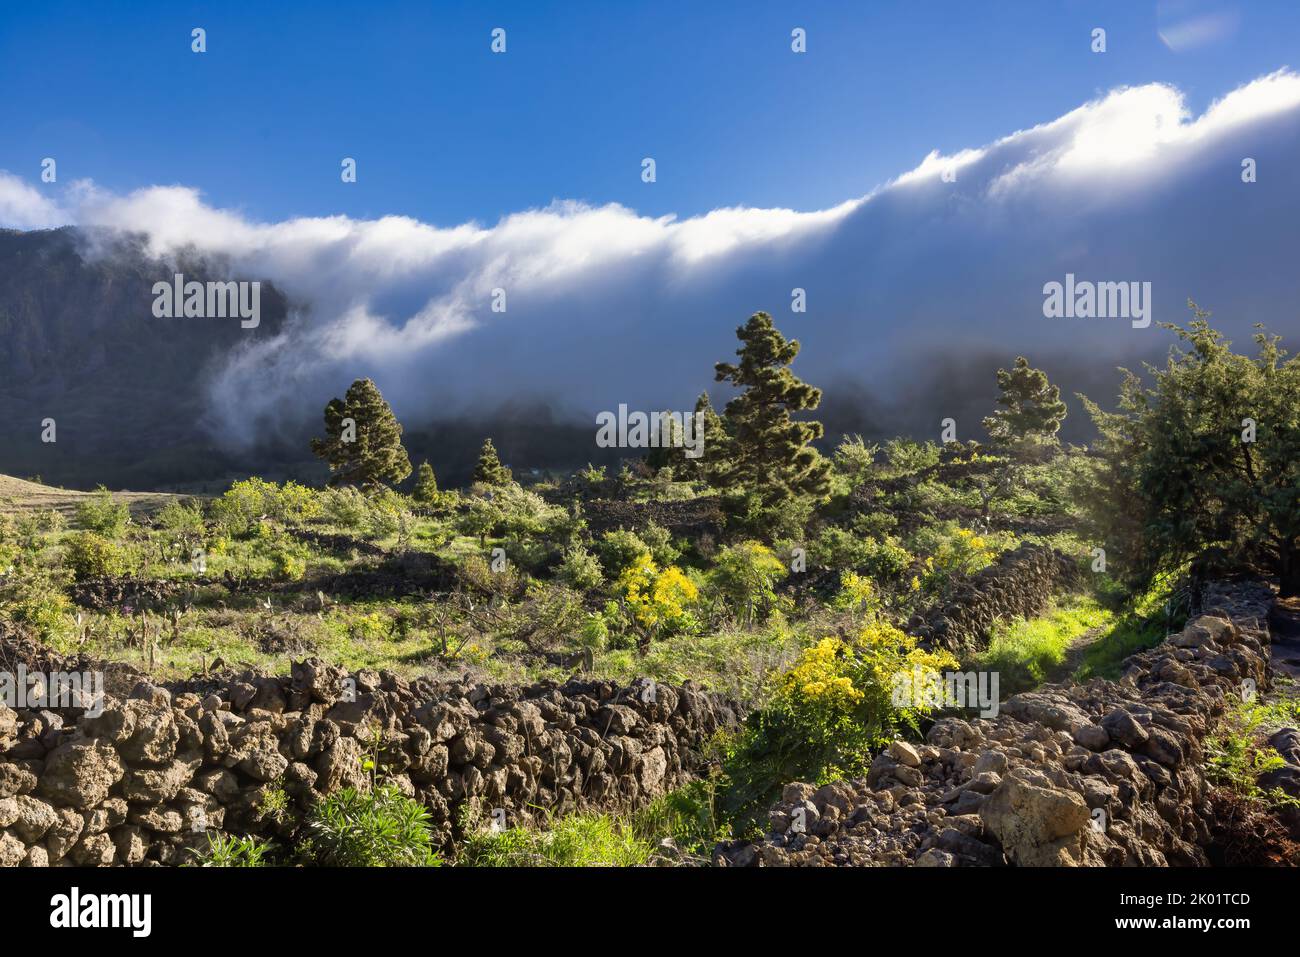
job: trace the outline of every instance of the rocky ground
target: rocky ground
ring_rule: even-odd
[[[770,833],[762,840],[721,845],[714,862],[724,866],[1034,866],[1207,865],[1215,810],[1202,766],[1202,745],[1233,696],[1267,688],[1271,678],[1268,614],[1275,598],[1266,584],[1249,582],[1209,588],[1204,613],[1157,647],[1127,659],[1122,681],[1093,680],[1081,685],[1049,685],[1008,699],[994,720],[947,717],[934,723],[920,746],[898,741],[877,757],[866,778],[821,786],[791,782],[770,814]],[[1300,771],[1294,728],[1276,741]]]

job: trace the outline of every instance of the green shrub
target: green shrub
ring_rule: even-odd
[[[29,512],[19,519],[18,527],[20,531],[35,535],[61,532],[67,525],[66,519],[62,513],[54,509],[46,509]]]
[[[956,580],[969,576],[992,563],[997,557],[999,547],[988,537],[949,521],[940,524],[923,528],[914,537],[912,548],[919,555],[926,555],[921,585],[930,594],[945,594]]]
[[[810,567],[818,570],[827,568],[850,569],[865,568],[874,555],[870,542],[838,526],[826,526],[812,542],[808,550],[808,559]]]
[[[8,530],[0,524],[0,572],[9,573],[20,554],[20,547],[15,538],[7,532],[13,528],[11,524]],[[5,517],[0,515],[0,522],[5,522]]]
[[[320,515],[321,509],[320,496],[315,490],[291,481],[280,485],[255,477],[236,483],[211,505],[212,518],[232,536],[241,537],[252,533],[264,517],[287,524],[298,524]]]
[[[670,532],[665,528],[651,521],[638,533],[638,537],[649,549],[653,558],[661,565],[671,565],[681,557],[682,549],[676,546],[672,540]]]
[[[895,536],[887,535],[880,539],[867,539],[864,543],[866,556],[862,568],[869,576],[879,582],[887,582],[901,577],[914,562],[915,558],[908,550],[901,545]]]
[[[111,538],[117,538],[125,529],[130,520],[129,507],[124,503],[118,502],[102,484],[90,497],[78,503],[76,510],[77,521],[81,528]]]
[[[644,557],[652,554],[649,546],[636,532],[620,528],[605,532],[597,547],[597,553],[607,577],[616,578],[626,569]]]
[[[855,435],[844,439],[834,452],[833,463],[835,472],[844,478],[849,489],[855,488],[864,482],[873,469],[876,456],[879,451],[879,446],[875,444],[866,444],[861,435]]]
[[[911,474],[938,464],[941,450],[937,444],[928,441],[921,443],[905,438],[896,438],[887,441],[885,447],[885,457],[893,474]]]
[[[156,513],[155,520],[161,528],[177,537],[200,538],[205,534],[203,511],[201,504],[194,500],[172,500]]]
[[[593,590],[603,585],[604,579],[598,559],[579,543],[573,543],[565,552],[558,573],[559,579],[574,588],[583,591]]]
[[[437,866],[442,862],[432,845],[431,814],[421,803],[404,795],[394,784],[378,784],[366,793],[349,787],[337,791],[315,805],[308,818],[309,854],[313,863],[322,866],[394,867],[399,866]]]
[[[271,572],[276,581],[299,581],[305,576],[307,569],[307,555],[305,549],[284,545],[271,549],[270,556],[272,567]]]
[[[321,495],[323,515],[331,524],[346,530],[361,530],[368,520],[371,512],[370,505],[363,493],[353,486],[342,486],[325,490]]]
[[[20,566],[0,579],[0,612],[14,622],[32,630],[44,641],[54,643],[70,632],[72,604],[62,587],[49,570],[36,566]]]
[[[609,628],[604,616],[600,614],[593,613],[585,616],[579,632],[579,643],[584,648],[588,648],[594,651],[603,649],[607,646],[609,638]]]
[[[765,617],[778,601],[774,586],[788,574],[785,564],[766,546],[756,541],[746,541],[720,550],[709,576],[709,583],[713,592],[736,613],[736,617],[748,628],[754,621]]]
[[[401,533],[404,528],[409,528],[412,516],[402,495],[385,488],[372,493],[367,500],[369,508],[363,526],[363,531],[367,538],[378,540]]]
[[[337,527],[357,533],[369,539],[382,539],[398,533],[404,527],[409,527],[410,514],[401,495],[386,489],[377,490],[371,494],[367,494],[352,486],[342,486],[328,489],[320,495],[323,513],[327,520]]]
[[[129,565],[126,551],[116,543],[100,535],[87,531],[73,536],[67,543],[64,562],[79,582],[90,578],[116,576],[124,573]]]

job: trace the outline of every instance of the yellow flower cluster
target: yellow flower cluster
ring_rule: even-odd
[[[644,555],[625,570],[618,581],[625,598],[639,624],[647,628],[656,629],[662,626],[680,624],[685,620],[688,607],[698,600],[698,587],[678,568],[672,565],[661,571],[649,555]]]
[[[851,705],[861,700],[864,694],[854,686],[851,678],[842,672],[851,649],[839,638],[828,637],[805,649],[796,665],[784,676],[787,690],[793,690],[810,699],[820,699],[822,703],[842,706]]]

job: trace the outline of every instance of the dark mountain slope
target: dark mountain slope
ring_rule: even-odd
[[[0,231],[0,401],[7,412],[0,420],[0,471],[21,475],[40,475],[48,481],[75,486],[101,482],[148,487],[208,479],[238,465],[213,447],[204,428],[206,378],[222,357],[252,336],[273,336],[285,320],[286,302],[271,286],[263,283],[260,327],[244,330],[237,319],[155,319],[152,286],[180,269],[188,279],[227,278],[194,263],[167,264],[146,257],[136,242],[116,238],[105,255],[88,255],[86,236],[72,229],[32,232]],[[57,442],[43,443],[41,422],[50,417],[57,423]]]

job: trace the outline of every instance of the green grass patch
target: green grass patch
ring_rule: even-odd
[[[511,827],[496,831],[471,825],[469,836],[459,849],[457,865],[476,867],[633,867],[706,862],[716,843],[729,837],[729,832],[717,821],[714,781],[699,780],[660,797],[638,811],[623,815],[579,813],[551,820],[545,827]],[[660,847],[664,838],[671,839],[675,852]]]
[[[1175,584],[1181,574],[1180,570],[1156,580],[1144,593],[1131,597],[1126,596],[1116,582],[1107,578],[1097,590],[1099,601],[1114,611],[1113,620],[1106,634],[1088,648],[1074,676],[1076,680],[1083,681],[1096,677],[1114,680],[1120,677],[1124,660],[1131,655],[1155,646],[1167,637],[1176,619],[1185,611],[1173,597]]]
[[[980,670],[997,671],[1000,676],[1000,694],[1004,696],[1033,688],[1044,681],[1050,673],[1065,662],[1068,649],[1074,640],[1089,630],[1107,625],[1114,618],[1112,613],[1090,595],[1075,595],[1062,598],[1043,615],[1032,619],[1021,619],[997,628],[988,649],[976,659],[975,665]]]
[[[636,832],[630,821],[610,815],[590,814],[575,814],[555,820],[548,829],[513,827],[494,832],[486,829],[472,832],[460,852],[459,865],[475,867],[629,867],[647,865],[656,851],[654,845]]]

